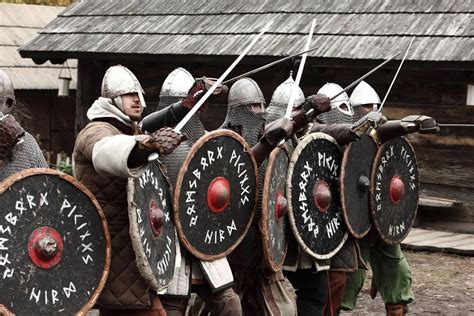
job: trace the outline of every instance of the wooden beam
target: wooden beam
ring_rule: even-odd
[[[422,206],[432,207],[439,208],[450,208],[462,206],[464,204],[460,201],[456,200],[433,197],[424,196],[426,197],[420,197],[419,200],[419,205]]]

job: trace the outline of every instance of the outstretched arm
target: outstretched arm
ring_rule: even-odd
[[[378,143],[382,143],[394,138],[402,136],[411,133],[419,132],[422,133],[436,133],[439,129],[435,120],[429,116],[417,115],[411,115],[407,116],[400,120],[391,120],[379,126],[374,133],[372,133]]]

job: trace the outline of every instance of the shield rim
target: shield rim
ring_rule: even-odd
[[[127,186],[127,195],[128,213],[130,228],[130,235],[135,256],[136,256],[137,266],[141,276],[148,285],[158,292],[166,289],[173,280],[173,278],[164,286],[160,287],[157,279],[156,279],[148,261],[144,255],[145,251],[141,239],[132,237],[132,229],[139,235],[139,231],[137,221],[136,206],[132,205],[131,198],[135,195],[135,191],[132,189],[137,178],[128,177]],[[172,196],[168,177],[164,174],[161,163],[157,161],[149,163],[157,163],[161,174],[165,180],[169,192],[170,197]],[[175,259],[175,264],[173,268],[173,277],[175,271],[177,256]],[[173,207],[171,204],[170,210],[170,214],[173,215]],[[175,234],[175,238],[177,239],[176,226],[174,230]],[[137,250],[141,252],[141,254],[137,254]],[[177,250],[175,253],[176,257],[178,253]],[[173,220],[170,221],[175,226]],[[175,248],[177,247],[175,239]],[[143,268],[143,274],[141,273]]]
[[[270,212],[268,205],[269,194],[271,173],[272,168],[278,154],[282,151],[288,158],[288,162],[290,161],[290,157],[288,149],[286,143],[281,147],[276,147],[270,154],[268,158],[267,166],[265,171],[264,182],[262,190],[262,206],[260,222],[260,227],[263,250],[263,264],[270,269],[275,272],[279,271],[283,266],[288,248],[288,242],[286,243],[283,257],[280,263],[276,263],[273,259],[268,243],[269,239],[266,233],[264,233],[268,231],[268,223],[267,219]],[[286,196],[286,189],[285,194]],[[287,168],[288,171],[288,165]]]
[[[47,168],[30,168],[18,172],[9,176],[0,183],[0,195],[11,187],[15,183],[29,176],[44,174],[56,176],[72,184],[90,198],[98,213],[104,233],[106,247],[105,251],[106,255],[104,268],[95,291],[91,294],[89,300],[83,305],[81,309],[75,312],[76,315],[84,315],[93,308],[106,283],[110,268],[111,258],[111,241],[105,214],[97,200],[87,187],[73,177],[69,175],[59,171]],[[11,313],[8,309],[4,306],[7,311]]]
[[[370,230],[372,226],[371,217],[371,210],[370,201],[368,203],[369,227],[365,231],[360,234],[356,233],[353,229],[349,222],[348,215],[347,217],[348,210],[344,202],[346,197],[345,190],[344,181],[346,174],[346,165],[349,158],[349,152],[355,142],[352,142],[345,148],[341,165],[341,171],[339,179],[339,183],[340,201],[342,211],[345,224],[352,236],[357,239],[361,239],[367,235]],[[375,160],[375,154],[377,153],[378,147],[376,141],[369,135],[366,136],[376,145],[376,150],[374,156],[374,162]],[[370,169],[370,173],[369,179],[371,179],[372,171],[372,165]],[[368,193],[370,199],[370,189]]]
[[[244,138],[232,130],[219,129],[207,133],[194,143],[187,155],[181,167],[176,180],[173,199],[173,207],[175,224],[179,239],[186,249],[197,258],[203,260],[208,261],[220,259],[228,255],[239,245],[246,235],[252,223],[255,214],[258,198],[258,170],[255,158],[251,148],[244,139]],[[190,161],[194,158],[194,154],[209,140],[221,136],[231,137],[237,141],[244,147],[244,151],[248,153],[251,159],[254,169],[256,186],[255,187],[255,196],[254,205],[248,223],[239,239],[225,251],[219,254],[214,255],[210,255],[202,253],[192,246],[185,236],[181,225],[179,213],[179,196],[181,192],[181,186],[185,173],[187,172]]]
[[[314,252],[305,244],[303,240],[299,234],[296,226],[294,214],[293,215],[292,197],[291,190],[292,192],[291,180],[293,173],[295,162],[304,148],[312,141],[315,139],[324,139],[329,141],[333,143],[340,149],[340,147],[336,141],[333,137],[327,134],[319,132],[315,132],[306,135],[301,139],[291,155],[288,168],[287,176],[287,180],[286,193],[288,201],[288,211],[290,226],[293,232],[295,238],[298,244],[304,252],[317,259],[328,259],[332,257],[341,249],[348,238],[348,232],[345,233],[341,243],[331,252],[328,254],[322,255]],[[337,203],[341,203],[338,200]]]
[[[386,239],[381,233],[380,229],[374,219],[375,211],[376,210],[375,199],[375,174],[377,163],[381,156],[384,148],[390,141],[390,140],[380,145],[375,156],[372,166],[370,197],[370,206],[372,225],[376,230],[378,235],[385,243],[389,245],[393,245],[400,244],[408,235],[412,228],[415,221],[418,209],[419,200],[419,196],[420,180],[418,169],[418,164],[414,148],[405,136],[401,136],[394,139],[401,138],[409,147],[412,150],[416,168],[417,168],[418,177],[417,178],[417,184],[418,192],[415,207],[414,215],[406,234],[403,235],[401,239],[394,241]]]

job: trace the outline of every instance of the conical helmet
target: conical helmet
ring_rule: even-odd
[[[349,116],[353,116],[353,110],[349,101],[349,97],[347,93],[343,92],[337,96],[334,100],[331,100],[331,110],[336,109],[343,113],[344,115]],[[341,86],[335,83],[327,83],[319,89],[318,94],[323,94],[330,98],[331,98],[341,92],[343,89]]]
[[[160,92],[160,96],[184,98],[187,97],[189,91],[195,83],[195,79],[185,68],[180,67],[173,70],[166,78],[163,84]]]
[[[353,108],[366,104],[375,104],[380,105],[381,101],[379,96],[375,90],[367,83],[365,81],[361,81],[356,87],[353,91],[349,99],[351,104]]]
[[[289,77],[275,89],[270,103],[266,110],[267,116],[267,123],[271,122],[275,120],[284,116],[288,105],[291,94],[291,90],[295,85],[295,81],[292,77],[292,72]],[[302,90],[299,86],[295,86],[295,91],[294,107],[297,107],[302,104],[305,100],[304,94]]]
[[[101,96],[106,98],[110,98],[112,99],[119,96],[130,93],[138,93],[144,94],[144,90],[136,77],[129,69],[121,65],[117,65],[109,68],[106,72],[103,78],[101,90]]]
[[[368,113],[369,109],[365,109],[362,105],[372,105],[372,110],[377,112],[378,106],[382,103],[378,95],[374,89],[368,84],[364,81],[361,81],[356,87],[353,91],[350,97],[350,102],[354,110],[354,114],[353,118],[354,122],[358,120],[364,116]]]
[[[185,68],[180,67],[175,69],[167,76],[162,85],[160,93],[160,97],[159,104],[157,110],[160,110],[188,96],[189,91],[195,83],[194,77]]]
[[[231,107],[250,104],[261,104],[262,108],[262,112],[264,110],[265,100],[262,91],[258,85],[253,79],[249,78],[242,78],[235,82],[232,86],[229,91],[228,98],[228,106]]]
[[[15,95],[14,92],[14,87],[11,80],[7,74],[2,70],[0,68],[0,110],[6,110],[2,108],[8,100],[12,103],[8,105],[11,106],[15,105],[16,101]]]

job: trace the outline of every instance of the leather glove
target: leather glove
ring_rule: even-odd
[[[189,91],[187,97],[182,101],[182,105],[190,110],[199,100],[212,86],[215,82],[214,80],[204,77],[200,78],[197,78],[194,84]],[[211,100],[215,102],[221,99],[227,100],[228,86],[220,84],[214,91],[208,100]],[[207,99],[206,102],[201,108],[200,111],[204,111],[207,107]]]
[[[0,118],[0,159],[4,159],[10,155],[14,147],[20,140],[24,135],[25,131],[19,124],[12,115],[6,115]]]
[[[375,129],[380,125],[387,121],[387,120],[380,112],[376,112],[372,111],[373,112],[370,112],[366,115],[353,124],[350,129],[354,133],[359,137],[370,132],[373,129]]]
[[[284,117],[274,121],[270,123],[265,126],[264,133],[261,140],[262,143],[275,147],[283,140],[285,140],[290,137],[293,130],[293,126],[294,122],[290,119]]]
[[[227,105],[228,98],[228,94],[229,88],[225,85],[221,84],[217,86],[217,87],[213,92],[209,98],[209,100],[213,103],[224,103]],[[204,83],[205,87],[205,91],[208,91],[217,80],[205,77],[201,77],[203,78],[199,78],[196,80],[200,80]]]
[[[325,112],[329,111],[331,107],[330,104],[330,100],[326,95],[322,94],[316,94],[310,96],[306,98],[306,100],[301,107],[301,108],[308,119],[308,116],[315,116]]]
[[[420,115],[412,115],[404,117],[401,121],[401,124],[404,130],[410,133],[416,132],[423,133],[435,133],[439,131],[439,128],[437,124],[436,120],[428,116]]]
[[[161,155],[166,155],[171,153],[185,138],[183,134],[175,132],[171,127],[165,127],[158,130],[150,135],[138,135],[134,138],[138,141],[139,149],[145,150],[153,152],[157,152]]]

